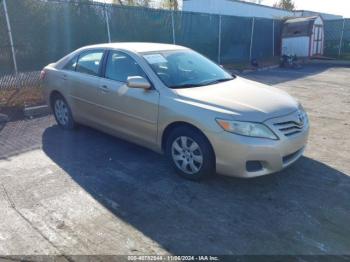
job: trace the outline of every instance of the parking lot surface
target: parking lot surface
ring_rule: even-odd
[[[57,127],[52,116],[20,121],[10,122],[0,131],[0,255],[63,254],[67,255],[88,254],[243,254],[265,254],[300,255],[313,254],[350,255],[350,91],[349,80],[350,68],[319,66],[313,65],[297,70],[279,69],[250,73],[242,76],[272,85],[287,91],[302,102],[310,117],[311,129],[309,144],[303,158],[289,168],[276,174],[248,180],[219,176],[214,176],[199,183],[183,180],[170,169],[162,156],[140,147],[86,127],[80,127],[74,131],[64,131]]]

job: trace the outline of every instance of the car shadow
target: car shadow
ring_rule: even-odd
[[[350,220],[350,177],[318,161],[304,157],[287,170],[276,174],[248,180],[219,176],[214,176],[201,182],[191,182],[178,177],[168,166],[163,156],[154,153],[149,150],[82,126],[77,131],[64,131],[56,125],[46,129],[42,138],[44,152],[78,184],[87,192],[120,219],[125,221],[139,231],[156,242],[169,252],[175,254],[339,254],[350,253],[350,227],[346,226]]]

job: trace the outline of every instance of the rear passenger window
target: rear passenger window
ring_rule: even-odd
[[[79,57],[76,56],[74,57],[68,62],[67,63],[63,68],[64,70],[75,71],[77,62],[77,58]]]
[[[99,69],[101,62],[103,54],[103,50],[95,50],[93,51],[89,51],[85,52],[79,56],[78,62],[76,67],[76,71],[79,72],[91,75],[97,76],[99,72]]]

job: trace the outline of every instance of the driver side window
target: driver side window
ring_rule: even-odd
[[[147,79],[146,75],[136,61],[128,55],[122,52],[116,51],[110,51],[109,55],[108,55],[105,73],[105,77],[109,79],[121,82],[127,82],[128,77],[135,76],[141,76]]]

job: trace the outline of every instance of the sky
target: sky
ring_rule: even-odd
[[[314,11],[334,14],[341,15],[345,17],[350,18],[350,0],[294,0],[295,5],[297,10],[309,10]],[[277,0],[262,0],[261,4],[268,5],[272,6],[276,1]]]

